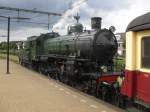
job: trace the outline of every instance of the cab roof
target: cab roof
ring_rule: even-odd
[[[51,33],[42,34],[39,36],[32,36],[27,38],[28,41],[36,41],[37,39],[46,38],[54,38],[59,36],[59,34],[55,32],[49,32]]]
[[[28,37],[27,40],[29,41],[33,41],[37,39],[39,37],[37,36],[30,36],[32,37]]]
[[[126,32],[131,31],[139,31],[147,29],[150,29],[150,12],[147,13],[136,18],[130,22],[126,30]]]

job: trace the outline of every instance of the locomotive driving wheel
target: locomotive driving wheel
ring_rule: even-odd
[[[102,100],[106,101],[107,99],[107,88],[106,87],[102,87],[102,93],[101,94]]]
[[[97,84],[96,91],[96,97],[99,98],[101,97],[101,93],[102,93],[101,89],[101,85],[99,84]]]
[[[126,108],[126,101],[124,96],[123,96],[119,93],[117,94],[116,95],[114,99],[115,102],[114,102],[116,106],[117,106],[124,109]]]
[[[120,107],[120,94],[116,91],[115,90],[114,100],[114,104],[119,107]]]

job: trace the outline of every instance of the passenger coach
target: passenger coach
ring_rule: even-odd
[[[150,13],[147,13],[147,14],[140,16],[135,19],[129,24],[127,28],[126,39],[126,61],[125,74],[125,78],[122,85],[121,90],[121,94],[128,97],[129,100],[134,102],[135,103],[133,104],[139,108],[145,107],[145,108],[149,109],[143,112],[150,112],[149,107],[150,109]]]

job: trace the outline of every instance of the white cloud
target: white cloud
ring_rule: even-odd
[[[118,32],[122,32],[125,31],[126,28],[129,23],[135,18],[150,11],[150,6],[149,8],[150,1],[148,0],[132,0],[134,1],[130,1],[130,6],[129,8],[117,11],[117,10],[112,12],[109,14],[107,15],[109,16],[104,17],[105,25],[107,26],[111,24],[115,26]]]
[[[115,10],[105,10],[100,8],[98,9],[94,9],[94,7],[91,7],[87,4],[83,6],[85,7],[82,7],[81,11],[83,11],[85,13],[89,14],[88,17],[90,17],[94,16],[98,16],[102,17],[102,25],[103,27],[107,27],[107,28],[112,25],[116,27],[118,33],[119,32],[124,32],[126,28],[129,23],[130,22],[135,18],[138,16],[139,16],[150,11],[150,6],[149,8],[150,1],[148,0],[134,0],[130,1],[132,0],[127,0],[127,1],[129,6],[126,8],[122,8]],[[86,21],[90,21],[89,20],[89,18],[86,19],[88,20],[84,21],[83,20],[84,24],[91,23]]]

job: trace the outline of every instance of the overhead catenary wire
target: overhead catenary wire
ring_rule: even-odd
[[[43,27],[48,27],[48,23],[37,22],[29,21],[21,21],[17,22],[19,21],[13,20],[10,21],[13,22],[20,23],[20,22],[25,23],[38,25],[46,25]],[[8,20],[4,20],[0,19],[0,23],[2,21],[6,21]],[[49,25],[53,24],[54,23],[49,23]]]
[[[1,12],[0,15],[3,14],[8,14],[12,12],[9,10],[2,10],[5,12]],[[0,10],[1,10],[1,9],[0,8]]]
[[[24,12],[33,13],[37,13],[49,15],[59,16],[63,15],[59,13],[49,12],[44,11],[32,10],[27,9],[15,8],[10,7],[0,6],[0,9],[8,10],[15,11],[19,12],[17,11],[21,12],[20,11]]]
[[[49,20],[50,16],[62,16],[62,14],[61,13],[51,12],[42,11],[33,9],[31,10],[29,9],[17,8],[2,6],[0,6],[0,10],[5,10],[17,12],[17,16],[19,17],[21,12],[28,13],[33,13],[38,14],[38,15],[31,17],[30,18],[30,19],[37,18],[39,16],[43,15],[47,15],[48,17],[48,21],[47,19],[48,22],[47,23],[35,22],[23,22],[25,23],[40,24],[42,24],[47,25],[48,29],[50,28],[50,24],[53,24],[51,23],[50,22],[50,18]],[[21,22],[18,18],[17,22]],[[5,14],[7,13],[2,13]],[[42,15],[39,15],[40,14]]]

